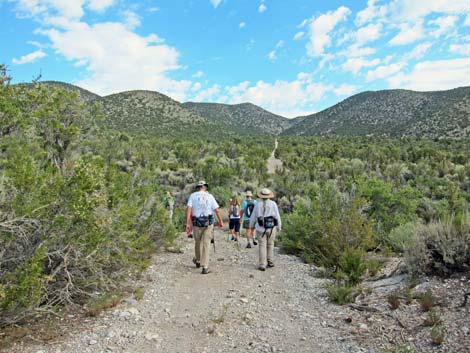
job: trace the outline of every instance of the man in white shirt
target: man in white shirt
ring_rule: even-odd
[[[219,207],[215,199],[208,191],[208,184],[204,181],[200,181],[196,186],[196,192],[192,193],[188,199],[186,215],[186,230],[187,234],[194,233],[195,243],[195,257],[193,260],[197,268],[203,266],[202,274],[207,274],[210,272],[208,268],[209,264],[209,257],[211,240],[214,224],[214,212],[217,217],[219,223],[219,227],[223,229],[224,225],[220,212]]]
[[[272,199],[274,196],[273,192],[266,188],[263,188],[258,194],[259,198],[253,210],[250,220],[250,227],[255,227],[259,245],[259,265],[258,269],[261,271],[265,271],[266,267],[274,267],[273,258],[274,241],[276,236],[276,233],[281,231],[281,219],[277,204]]]

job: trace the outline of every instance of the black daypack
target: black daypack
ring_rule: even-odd
[[[245,213],[248,219],[249,218],[250,218],[252,213],[255,206],[254,201],[252,200],[247,200],[246,210]]]

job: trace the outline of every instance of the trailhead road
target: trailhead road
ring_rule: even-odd
[[[166,352],[321,352],[325,353],[348,352],[365,352],[369,350],[359,348],[353,339],[354,335],[350,330],[344,330],[345,309],[328,302],[324,288],[327,280],[313,277],[311,266],[303,263],[296,257],[275,253],[275,267],[262,272],[257,269],[258,246],[246,250],[246,240],[242,237],[239,242],[230,241],[226,233],[217,229],[215,233],[216,243],[216,253],[211,249],[210,275],[202,275],[192,262],[194,242],[182,234],[178,241],[183,253],[158,253],[153,259],[153,263],[136,285],[143,286],[145,290],[144,298],[139,301],[130,296],[121,304],[100,314],[97,318],[91,318],[79,328],[71,329],[69,334],[59,342],[47,344],[33,343],[12,347],[12,352],[38,353],[79,352],[118,352],[141,353]]]

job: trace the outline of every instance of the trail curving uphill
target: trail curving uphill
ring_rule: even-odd
[[[275,155],[275,153],[278,147],[278,141],[276,138],[275,142],[275,146],[270,157],[268,158],[267,163],[268,173],[270,174],[274,174],[279,170],[281,170],[283,165],[281,160],[276,158]]]
[[[245,249],[245,239],[241,239],[239,244],[228,240],[226,233],[216,229],[216,253],[211,254],[210,274],[202,276],[192,263],[194,243],[183,235],[179,238],[184,254],[168,253],[158,254],[144,276],[145,294],[141,302],[129,297],[120,305],[103,313],[97,318],[89,319],[78,328],[73,329],[59,342],[48,344],[32,342],[13,347],[8,351],[13,353],[104,352],[152,353],[157,352],[329,352],[362,352],[354,343],[351,334],[338,331],[337,323],[344,317],[339,307],[329,303],[323,288],[326,280],[313,277],[309,266],[292,256],[275,254],[275,267],[264,272],[256,270],[258,248]]]

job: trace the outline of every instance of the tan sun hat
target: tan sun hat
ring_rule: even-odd
[[[265,199],[269,199],[274,197],[274,195],[272,191],[267,188],[263,188],[258,194],[258,197]]]
[[[248,197],[252,197],[253,195],[252,191],[248,190],[246,193],[247,198]]]
[[[199,187],[205,186],[208,187],[208,185],[206,181],[200,180],[202,181],[200,181],[196,184],[196,188]]]

